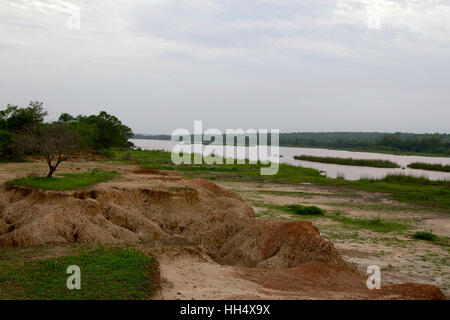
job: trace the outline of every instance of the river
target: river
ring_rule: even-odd
[[[363,178],[381,178],[391,173],[396,174],[401,173],[414,176],[424,176],[432,180],[436,180],[443,179],[450,180],[450,173],[443,172],[413,169],[407,168],[407,165],[414,162],[420,162],[436,164],[450,165],[450,158],[442,157],[409,156],[363,152],[358,152],[335,150],[312,148],[303,148],[279,147],[280,163],[284,163],[309,168],[313,168],[321,171],[327,176],[331,178],[335,178],[339,176],[349,180],[357,180]],[[323,156],[360,159],[376,159],[389,160],[397,163],[403,168],[378,168],[320,163],[292,159],[296,155],[302,155]],[[177,143],[167,140],[131,139],[134,144],[144,150],[161,150],[170,151]]]

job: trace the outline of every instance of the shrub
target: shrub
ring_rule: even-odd
[[[292,205],[288,205],[284,207],[287,209],[287,210],[296,214],[305,215],[320,215],[326,213],[322,209],[316,206],[312,206]]]
[[[415,232],[412,236],[413,238],[421,240],[433,241],[437,240],[437,236],[434,234],[430,232],[417,231],[419,232]]]

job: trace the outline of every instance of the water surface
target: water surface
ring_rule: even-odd
[[[397,174],[400,173],[416,176],[424,176],[432,180],[445,179],[450,180],[450,173],[406,168],[407,165],[414,162],[421,162],[435,164],[450,165],[450,158],[442,157],[409,156],[363,152],[359,152],[311,148],[303,148],[279,147],[280,159],[280,163],[292,164],[293,165],[316,169],[322,171],[324,175],[333,178],[340,176],[350,180],[357,180],[361,178],[382,178],[391,173]],[[355,159],[374,159],[389,160],[398,163],[403,168],[378,168],[319,163],[292,159],[296,155],[308,155],[326,157],[354,158]],[[171,151],[176,142],[165,140],[131,139],[130,141],[142,149],[149,150],[160,150]],[[230,145],[225,148],[232,148]],[[237,147],[241,149],[246,147]],[[223,156],[223,154],[217,153],[219,155]]]

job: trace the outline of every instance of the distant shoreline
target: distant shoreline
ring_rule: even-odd
[[[339,151],[359,152],[374,153],[403,156],[416,156],[433,157],[437,157],[450,158],[450,154],[432,153],[415,152],[395,151],[383,149],[379,150],[375,149],[355,148],[347,148],[319,146],[301,145],[284,144],[280,143],[280,147],[299,148],[321,149]],[[139,135],[135,135],[132,139],[145,140],[152,140],[169,141],[171,140],[169,135],[159,135],[151,136]],[[207,142],[203,144],[208,144]]]

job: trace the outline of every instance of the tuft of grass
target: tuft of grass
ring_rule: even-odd
[[[117,300],[134,299],[145,299],[153,295],[158,284],[159,274],[157,261],[132,248],[121,248],[117,247],[107,248],[101,247],[93,250],[83,249],[77,254],[52,259],[26,261],[19,265],[6,264],[0,268],[0,299],[43,300],[94,300],[113,299]],[[67,285],[67,279],[71,275],[67,273],[67,268],[72,265],[80,266],[81,276],[81,290],[68,290]]]
[[[287,205],[283,206],[283,210],[297,214],[304,215],[321,215],[325,213],[326,212],[322,209],[316,206],[305,206],[296,204],[294,205]]]
[[[411,236],[415,239],[425,240],[429,241],[433,241],[437,240],[438,237],[434,234],[430,232],[419,231],[417,232],[416,232]]]
[[[412,236],[414,239],[427,241],[436,245],[439,245],[445,247],[450,247],[450,238],[448,237],[443,236],[439,236],[430,232],[420,231],[416,231]]]
[[[314,162],[325,163],[329,163],[342,165],[361,166],[373,167],[382,168],[399,168],[400,166],[396,163],[388,160],[374,159],[360,159],[346,158],[330,157],[326,157],[303,155],[298,156],[294,156],[294,159]]]
[[[435,164],[423,163],[419,162],[415,162],[408,165],[409,168],[416,169],[429,170],[433,171],[450,172],[450,165]]]
[[[101,182],[103,182],[114,179],[120,176],[119,172],[111,171],[94,170],[88,173],[66,174],[62,174],[56,177],[46,178],[48,177],[30,177],[14,179],[6,182],[5,184],[21,186],[38,189],[51,190],[70,190],[74,189],[85,188]]]

